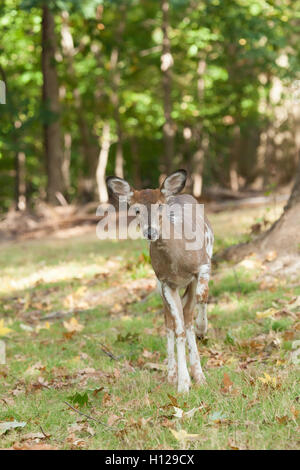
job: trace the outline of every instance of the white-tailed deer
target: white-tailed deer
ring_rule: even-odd
[[[191,195],[179,194],[185,186],[187,175],[185,170],[178,170],[165,179],[160,189],[135,190],[124,180],[117,177],[108,177],[106,181],[110,194],[127,202],[130,208],[136,214],[144,237],[150,241],[150,250],[151,262],[157,278],[160,292],[163,300],[167,337],[168,367],[168,381],[174,384],[178,383],[178,392],[188,392],[191,382],[187,366],[185,346],[187,341],[192,376],[196,383],[201,384],[205,383],[205,378],[201,367],[195,334],[201,339],[207,332],[207,312],[208,284],[211,266],[211,261],[213,245],[213,233],[208,221],[205,217],[195,210],[198,203]],[[197,248],[190,249],[190,239],[185,234],[198,231],[202,242]],[[170,225],[168,236],[163,236],[163,214],[167,214]],[[179,291],[182,287],[186,289],[181,299]],[[183,219],[189,230],[182,230]],[[175,338],[177,350],[177,365],[175,355]],[[172,210],[176,207],[181,209],[181,213]]]

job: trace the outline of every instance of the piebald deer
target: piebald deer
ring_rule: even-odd
[[[134,190],[125,180],[112,176],[107,178],[107,184],[110,194],[128,203],[131,212],[135,213],[145,238],[149,240],[151,262],[156,275],[159,289],[164,305],[164,312],[167,336],[168,370],[168,382],[178,385],[178,392],[188,392],[191,382],[187,366],[185,346],[187,341],[192,376],[196,383],[201,384],[205,383],[205,377],[202,371],[195,333],[201,339],[207,332],[207,309],[208,285],[210,273],[213,244],[213,232],[207,219],[198,215],[195,206],[199,203],[189,194],[179,194],[185,186],[187,175],[185,170],[178,170],[166,178],[159,189]],[[189,249],[188,241],[184,232],[180,239],[176,236],[178,226],[182,224],[183,218],[172,213],[172,208],[176,206],[182,208],[182,213],[187,215],[185,223],[197,230],[202,230],[202,245],[196,249]],[[162,213],[166,207],[169,211],[170,229],[169,238],[162,237]],[[186,288],[181,299],[179,288]],[[177,350],[177,367],[175,355],[175,338]],[[194,316],[196,317],[194,330]]]

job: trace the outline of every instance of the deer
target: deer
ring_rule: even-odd
[[[196,338],[203,339],[207,332],[207,307],[214,237],[212,228],[206,216],[197,216],[197,211],[193,210],[198,203],[192,195],[186,194],[180,194],[185,186],[187,178],[187,171],[180,169],[167,176],[159,188],[136,190],[124,179],[114,176],[106,177],[107,188],[110,196],[126,202],[131,212],[136,216],[144,238],[149,241],[151,263],[156,276],[158,289],[162,298],[167,340],[167,358],[168,382],[176,386],[179,393],[188,393],[191,385],[191,380],[187,365],[186,352],[186,343],[189,351],[190,372],[195,384],[204,385],[206,381],[201,365]],[[171,211],[174,206],[181,208],[183,213],[187,212],[186,223],[202,231],[202,243],[195,249],[189,249],[188,241],[184,233],[181,237],[176,237],[177,229],[182,223],[183,217],[175,214]],[[170,229],[169,237],[162,237],[162,214],[167,210]],[[175,343],[177,352],[177,363],[175,353]]]

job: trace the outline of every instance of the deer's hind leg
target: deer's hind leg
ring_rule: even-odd
[[[207,304],[209,288],[208,286],[211,266],[209,262],[201,266],[198,276],[198,279],[196,291],[196,315],[195,328],[196,334],[199,339],[203,339],[207,332],[207,328],[208,324],[207,319]]]
[[[194,313],[196,301],[196,292],[198,279],[194,279],[189,285],[186,290],[184,295],[185,299],[183,301],[184,307],[183,311],[185,326],[186,336],[189,353],[190,364],[191,370],[191,374],[196,383],[201,384],[205,383],[205,377],[201,367],[200,358],[197,346],[194,328]]]

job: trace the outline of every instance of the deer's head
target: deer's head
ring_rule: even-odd
[[[161,236],[161,217],[164,209],[168,203],[170,197],[180,193],[184,187],[186,182],[187,174],[185,170],[177,170],[165,179],[160,188],[156,189],[152,189],[136,190],[131,187],[128,182],[123,179],[113,176],[108,177],[106,181],[109,193],[114,197],[122,201],[126,202],[129,206],[131,214],[136,216],[142,231],[144,238],[154,242]]]

